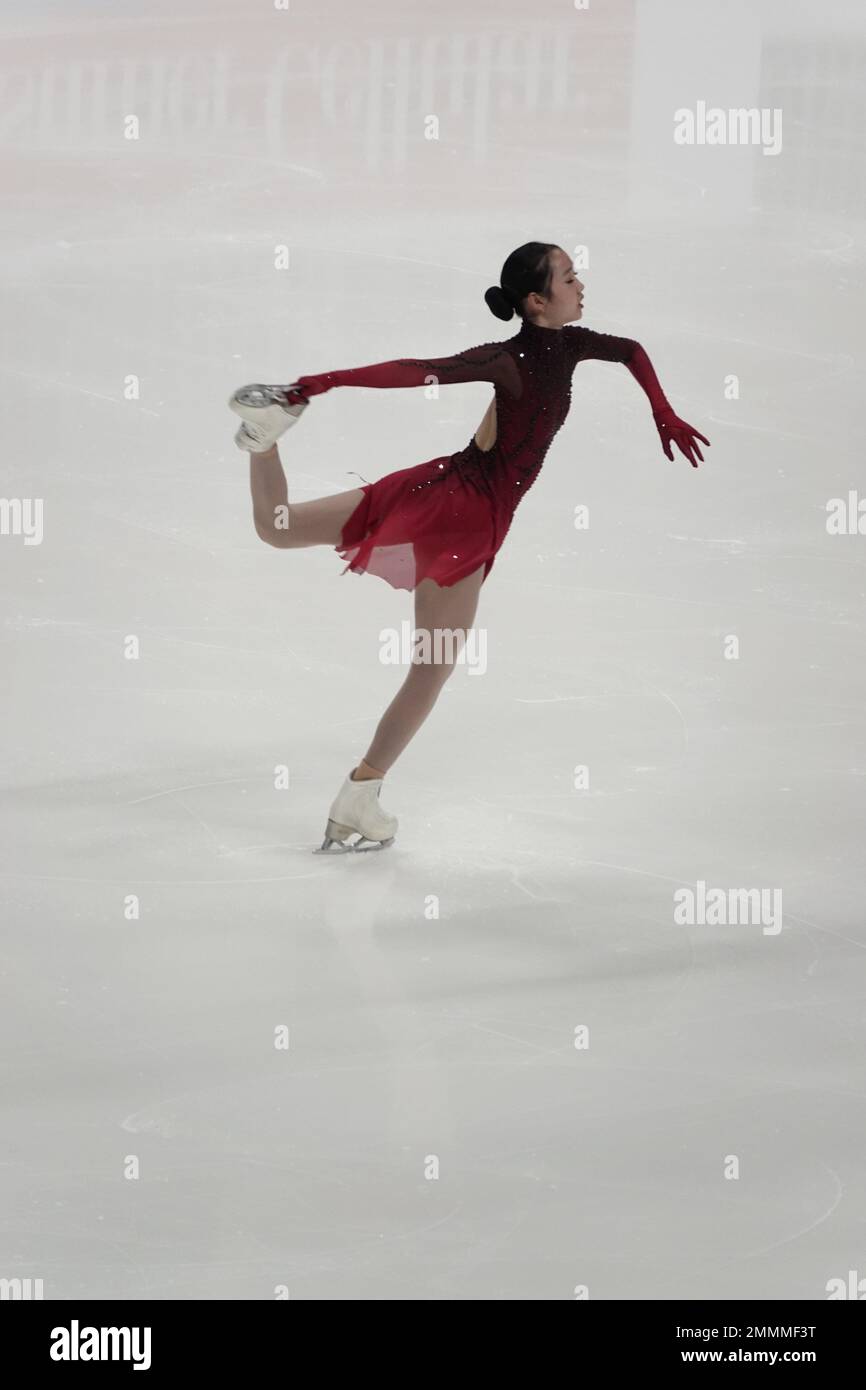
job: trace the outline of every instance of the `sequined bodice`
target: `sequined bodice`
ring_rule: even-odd
[[[580,326],[545,328],[524,320],[518,333],[509,340],[486,343],[447,358],[401,359],[369,367],[328,374],[328,384],[391,386],[486,381],[495,386],[497,436],[492,448],[482,452],[473,437],[465,448],[442,461],[437,459],[435,473],[413,486],[426,489],[458,476],[466,485],[490,499],[499,515],[511,513],[538,475],[551,442],[567,416],[570,407],[572,374],[576,363],[586,357],[627,363],[638,345],[635,340],[598,333]],[[317,384],[321,378],[299,378]]]
[[[515,396],[507,383],[495,385],[497,434],[496,441],[488,451],[481,451],[473,437],[465,448],[452,456],[449,470],[457,473],[470,487],[500,501],[515,507],[537,477],[551,442],[568,415],[571,399],[571,379],[578,355],[577,343],[567,330],[540,328],[526,321],[517,335],[500,345],[513,359],[522,394]]]

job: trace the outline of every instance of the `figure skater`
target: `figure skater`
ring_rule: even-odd
[[[550,443],[569,413],[572,373],[578,361],[603,360],[625,364],[648,397],[665,455],[673,461],[673,443],[695,469],[704,458],[697,444],[711,442],[676,414],[663,392],[646,352],[637,341],[570,325],[582,317],[584,289],[569,255],[559,246],[532,241],[516,249],[504,263],[499,284],[484,292],[488,308],[502,321],[520,315],[521,329],[509,340],[488,342],[450,357],[399,360],[305,376],[286,386],[251,385],[236,391],[229,405],[244,420],[234,439],[250,456],[250,478],[255,528],[262,541],[282,549],[329,545],[348,563],[343,571],[377,574],[395,588],[414,591],[415,630],[451,630],[462,643],[474,621],[481,587],[508,532],[516,507],[537,478]],[[495,392],[476,434],[461,451],[396,471],[363,486],[306,502],[289,504],[286,479],[275,442],[300,416],[311,398],[339,386],[390,388],[474,381],[490,382]],[[382,848],[392,843],[399,823],[379,805],[382,780],[431,711],[455,664],[413,662],[404,682],[382,716],[361,762],[351,770],[331,807],[320,853]]]

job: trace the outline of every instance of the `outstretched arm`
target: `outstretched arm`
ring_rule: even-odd
[[[697,439],[709,446],[709,440],[677,416],[665,395],[649,358],[641,344],[635,340],[603,334],[579,326],[563,330],[572,337],[577,353],[576,360],[593,359],[623,362],[647,395],[666,457],[672,460],[671,442],[675,443],[694,468],[698,467],[697,459],[704,460]]]
[[[665,396],[649,358],[639,342],[626,366],[645,392],[649,400],[666,458],[673,460],[671,442],[675,443],[694,468],[698,468],[698,460],[703,461],[703,455],[698,444],[698,439],[709,447],[710,441],[686,422],[678,417]]]
[[[482,381],[505,385],[517,376],[517,370],[510,355],[496,342],[469,349],[449,357],[426,359],[399,359],[356,368],[299,377],[295,384],[305,397],[322,393],[338,386],[350,386],[379,388],[420,386],[433,382],[447,384],[475,381]]]

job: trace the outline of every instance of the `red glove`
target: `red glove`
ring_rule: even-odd
[[[370,367],[351,367],[344,371],[323,371],[312,377],[300,377],[292,384],[297,389],[291,394],[306,400],[313,396],[321,396],[324,391],[334,391],[335,386],[422,386],[439,365],[436,361],[397,361],[378,361]]]
[[[403,388],[421,386],[433,381],[449,384],[483,381],[493,384],[505,384],[513,378],[514,365],[507,351],[497,341],[472,347],[450,356],[425,359],[396,359],[363,366],[301,377],[293,384],[304,397],[320,394],[336,387]]]
[[[320,374],[299,377],[294,384],[305,397],[320,394],[337,387],[349,386],[383,388],[392,387],[412,387],[424,384],[431,375],[437,375],[439,370],[450,366],[450,377],[471,380],[478,376],[478,370],[464,362],[459,354],[457,358],[421,360],[399,359],[357,368],[332,371]],[[452,362],[457,364],[457,368],[451,366]]]
[[[295,395],[306,400],[315,395],[323,393],[337,384],[327,378],[331,375],[326,373],[318,376],[307,376],[299,377],[293,385],[296,389],[289,395]]]
[[[694,455],[703,462],[704,459],[696,440],[701,440],[705,445],[710,446],[710,441],[686,422],[679,418],[670,406],[653,412],[665,455],[672,460],[671,442],[675,443],[694,468],[699,467]]]
[[[686,422],[679,418],[665,397],[649,358],[640,344],[636,344],[633,352],[626,366],[648,396],[665,454],[672,461],[671,442],[675,443],[694,468],[699,467],[694,454],[703,462],[703,456],[695,440],[700,440],[709,447],[711,442]]]

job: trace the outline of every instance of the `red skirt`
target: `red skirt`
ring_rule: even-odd
[[[451,455],[390,473],[374,483],[363,484],[364,497],[345,524],[336,551],[348,562],[343,572],[376,574],[396,589],[413,590],[422,579],[430,578],[443,587],[451,586],[484,564],[482,583],[487,579],[506,529],[498,520],[494,503],[464,482],[455,471],[443,480],[439,477]]]

